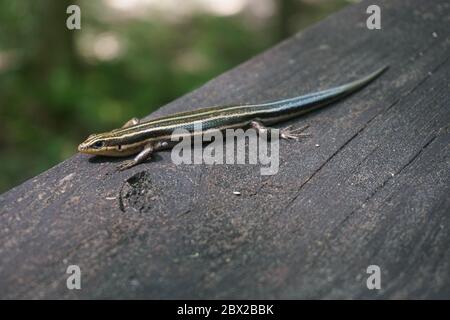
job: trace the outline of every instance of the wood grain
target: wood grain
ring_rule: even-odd
[[[299,143],[282,141],[280,148],[280,171],[274,176],[261,176],[258,165],[173,165],[168,152],[162,152],[155,160],[117,174],[114,162],[78,154],[49,170],[0,196],[0,298],[262,298],[446,298],[450,298],[450,33],[450,4],[444,0],[370,1],[351,6],[298,34],[157,111],[149,117],[211,105],[271,100],[328,88],[357,78],[387,64],[391,69],[365,89],[334,105],[293,121],[294,125],[309,124],[313,138]],[[382,10],[382,30],[367,30],[365,23],[368,4],[379,4]],[[382,290],[368,290],[366,286],[366,267],[373,264],[379,265],[382,273]],[[66,267],[71,264],[79,265],[82,272],[82,290],[66,289]]]

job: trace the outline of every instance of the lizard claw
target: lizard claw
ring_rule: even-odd
[[[302,133],[305,130],[310,126],[307,125],[299,128],[293,129],[291,129],[292,125],[280,130],[280,137],[283,139],[290,140],[294,140],[298,141],[301,138],[309,137],[311,136],[310,134]]]

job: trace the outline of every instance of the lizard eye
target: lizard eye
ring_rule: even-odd
[[[93,145],[92,143],[92,147],[97,149],[103,147],[105,143],[103,142],[105,141],[99,141],[95,142]]]

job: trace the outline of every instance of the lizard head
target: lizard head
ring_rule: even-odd
[[[99,155],[113,156],[118,155],[122,155],[121,145],[114,142],[114,140],[107,136],[107,133],[101,133],[99,134],[94,134],[90,135],[87,139],[78,146],[78,151],[82,153],[88,154]]]

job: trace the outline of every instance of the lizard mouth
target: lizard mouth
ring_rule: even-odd
[[[78,147],[78,151],[82,153],[89,154],[93,154],[92,150],[87,147],[89,146],[87,146],[82,143]]]

